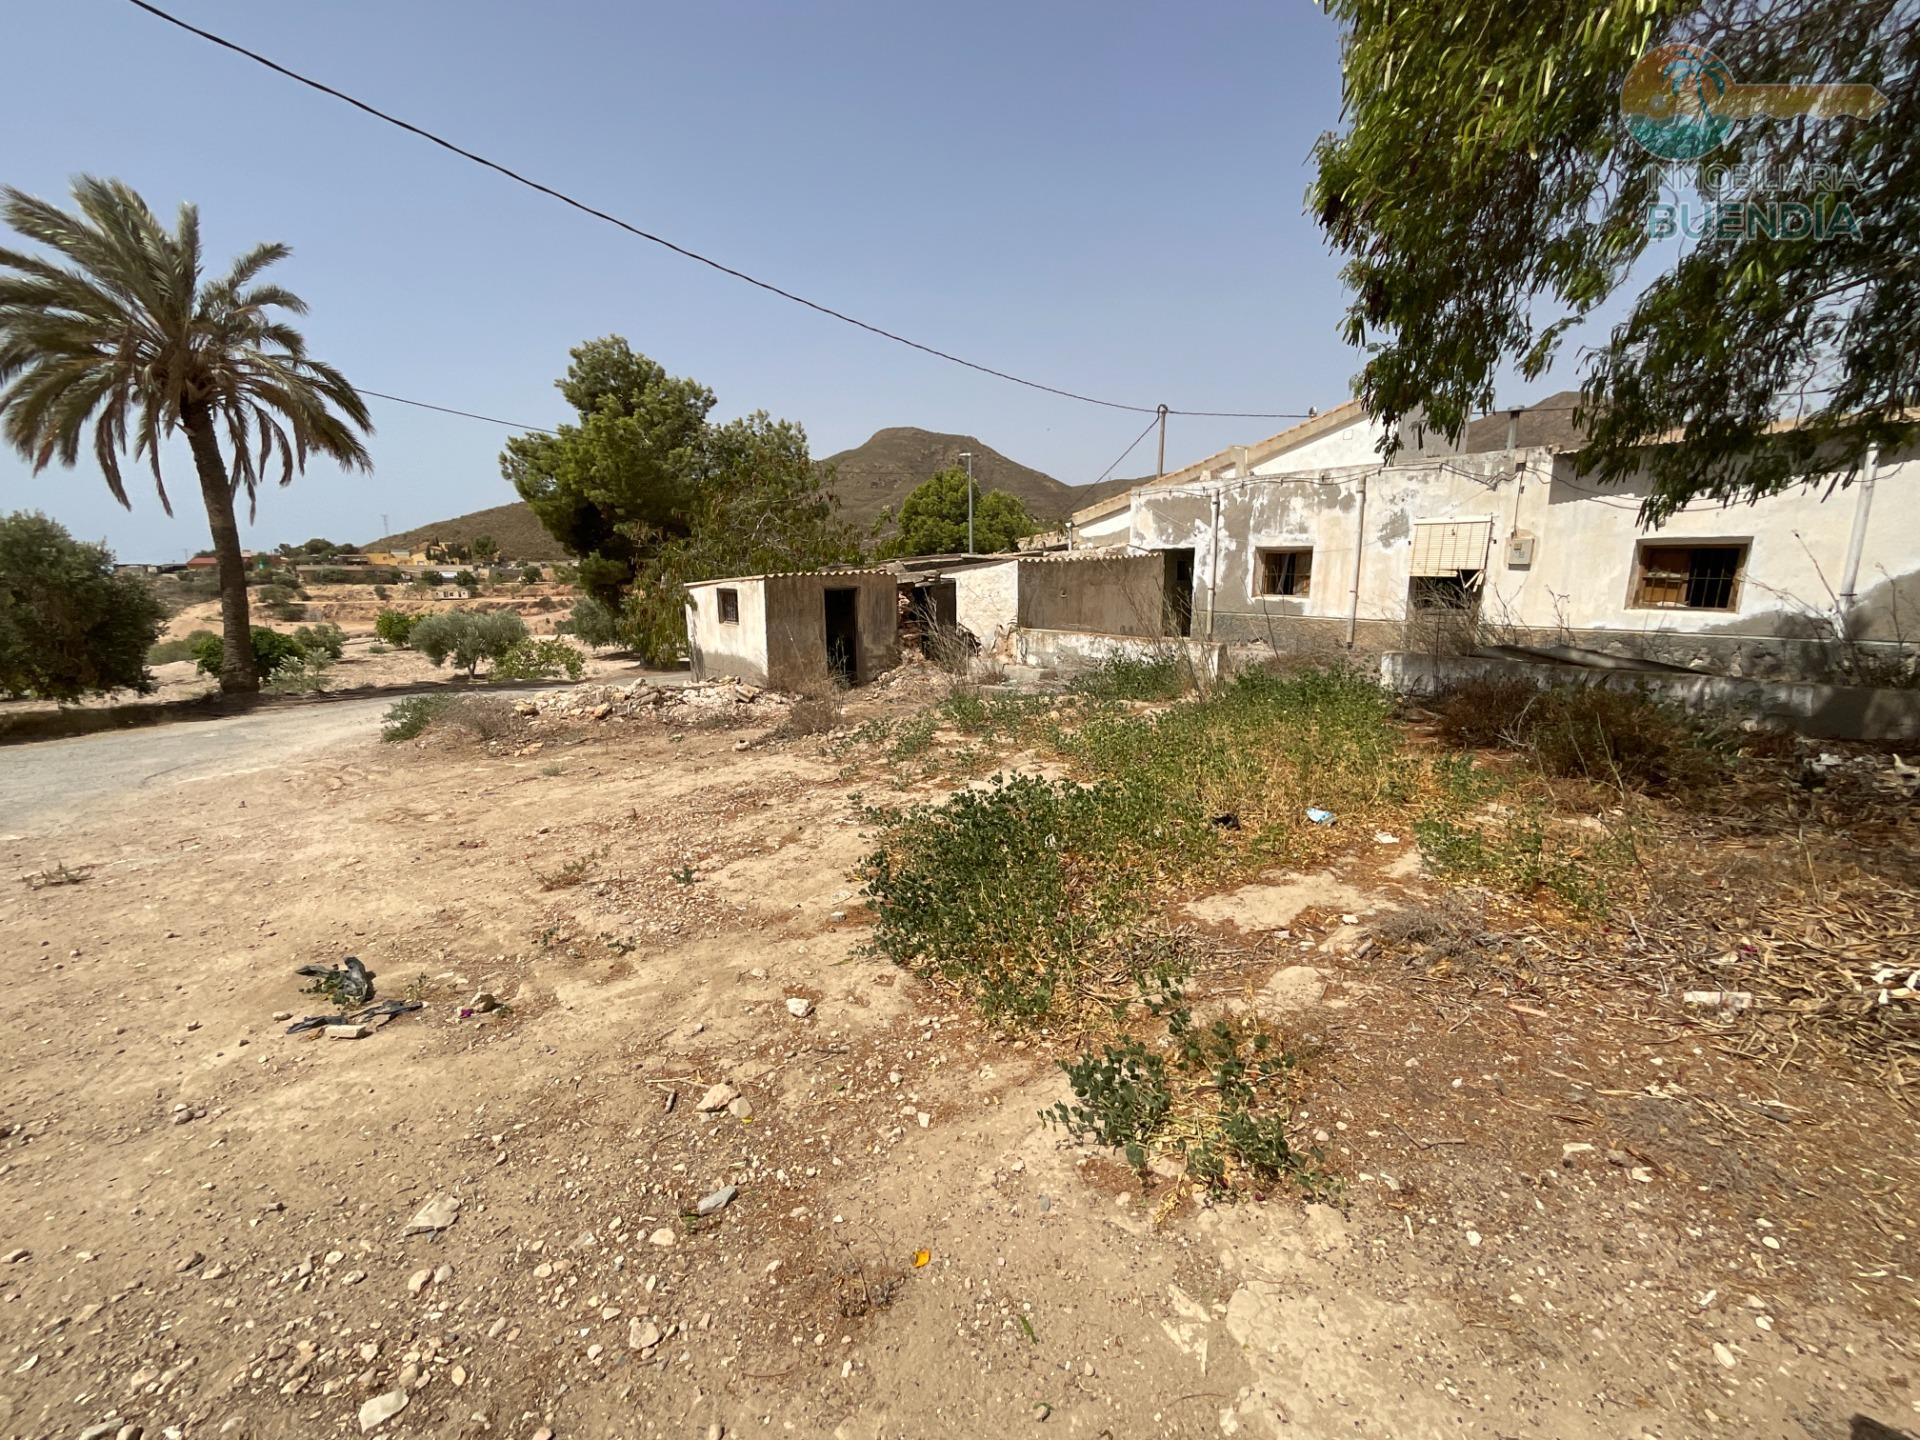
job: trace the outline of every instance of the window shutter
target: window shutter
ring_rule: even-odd
[[[1426,577],[1451,576],[1462,570],[1484,570],[1491,534],[1491,520],[1453,522],[1443,521],[1418,521],[1414,528],[1410,575]]]

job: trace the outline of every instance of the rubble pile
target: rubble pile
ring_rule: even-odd
[[[516,705],[517,712],[530,718],[568,721],[653,718],[669,724],[756,723],[779,720],[791,704],[788,696],[732,679],[663,686],[643,679],[627,685],[589,684],[526,699]]]

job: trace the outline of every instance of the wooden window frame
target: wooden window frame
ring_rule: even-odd
[[[1642,539],[1636,543],[1627,599],[1628,610],[1719,614],[1736,614],[1741,607],[1746,573],[1751,559],[1752,537],[1691,537],[1684,539]],[[1648,558],[1655,555],[1691,554],[1701,550],[1731,550],[1737,554],[1731,575],[1726,577],[1726,604],[1690,604],[1687,597],[1690,586],[1712,584],[1719,576],[1695,580],[1690,557],[1685,572],[1671,559],[1665,560],[1666,569],[1655,571]],[[1650,592],[1649,579],[1658,576],[1657,588],[1673,598],[1656,598]]]
[[[740,624],[739,611],[739,593],[736,587],[716,587],[718,623],[736,625]]]
[[[1310,545],[1276,545],[1256,547],[1252,578],[1254,599],[1303,600],[1311,598],[1314,547]],[[1293,559],[1296,563],[1286,568],[1298,583],[1298,563],[1300,556],[1305,558],[1305,585],[1292,591],[1267,589],[1267,567],[1269,560]]]

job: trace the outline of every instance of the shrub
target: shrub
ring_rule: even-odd
[[[456,573],[453,582],[456,586],[464,590],[470,595],[477,594],[480,582],[472,570],[463,568]]]
[[[460,730],[482,740],[492,740],[508,736],[520,727],[520,718],[510,703],[498,697],[479,695],[462,695],[448,698],[448,702],[435,718],[437,722]]]
[[[606,648],[621,642],[618,614],[592,596],[582,596],[574,603],[569,619],[561,624],[559,632],[573,635],[583,643],[594,649]]]
[[[389,592],[387,583],[378,583],[373,586],[373,594],[376,599],[384,602],[388,598]]]
[[[526,564],[520,568],[519,577],[522,583],[530,585],[540,582],[542,578],[542,572],[539,566],[531,564]]]
[[[1523,678],[1491,677],[1462,684],[1435,702],[1441,738],[1457,746],[1494,746],[1530,752],[1547,773],[1638,789],[1682,791],[1710,786],[1725,776],[1728,737],[1641,690],[1623,691],[1601,686],[1561,686],[1544,690]]]
[[[412,630],[425,616],[425,612],[413,612],[384,609],[378,615],[375,622],[375,631],[379,639],[390,644],[404,647],[409,644]]]
[[[158,642],[149,650],[148,663],[154,665],[194,660],[196,656],[196,645],[207,639],[219,640],[214,632],[203,628],[192,631],[186,637]]]
[[[266,627],[254,627],[251,631],[251,642],[257,671],[264,682],[283,666],[299,665],[306,653],[296,639]],[[204,674],[218,676],[221,666],[222,638],[209,632],[204,639],[195,642],[192,653],[198,668]]]
[[[783,736],[801,736],[828,733],[840,723],[842,713],[837,695],[829,693],[798,696],[790,705],[787,715],[776,732]]]
[[[273,694],[315,694],[325,690],[326,674],[331,662],[324,652],[303,652],[297,659],[281,663],[264,682],[264,688]]]
[[[424,654],[437,667],[449,659],[472,676],[483,661],[496,663],[527,636],[525,624],[517,614],[507,611],[485,612],[458,609],[425,616],[410,629],[408,645]]]
[[[309,657],[323,657],[329,661],[339,660],[343,652],[345,638],[344,631],[336,624],[328,622],[315,626],[301,626],[294,631],[294,639]]]
[[[579,680],[584,670],[585,658],[577,648],[561,639],[529,637],[514,644],[494,664],[491,674],[494,680],[532,680],[553,678],[563,674],[570,680]]]
[[[391,705],[383,718],[381,737],[386,742],[399,742],[415,738],[424,732],[433,719],[448,705],[453,696],[409,696]]]
[[[300,593],[291,585],[275,582],[261,587],[259,599],[268,614],[278,619],[287,620],[302,618],[305,610],[299,603]]]
[[[70,702],[84,695],[124,688],[146,693],[154,686],[145,664],[165,619],[164,609],[140,577],[115,573],[113,556],[104,546],[75,541],[65,528],[40,514],[23,512],[0,519],[0,693]]]

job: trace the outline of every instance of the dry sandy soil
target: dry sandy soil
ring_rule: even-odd
[[[723,724],[683,727],[655,719],[554,722],[494,748],[446,737],[386,746],[373,732],[262,773],[149,787],[5,828],[5,1086],[0,1138],[0,1433],[16,1436],[321,1436],[478,1436],[799,1436],[1890,1437],[1916,1425],[1913,1115],[1862,1073],[1757,1060],[1671,998],[1624,988],[1555,1007],[1420,985],[1363,940],[1372,920],[1436,890],[1404,842],[1319,874],[1287,875],[1192,904],[1191,919],[1239,948],[1249,996],[1280,968],[1294,1033],[1320,1046],[1296,1120],[1344,1184],[1337,1205],[1306,1205],[1285,1190],[1237,1206],[1201,1206],[1042,1125],[1037,1113],[1066,1093],[1047,1036],[1012,1041],[862,948],[867,931],[852,870],[867,845],[856,798],[884,790],[882,760],[821,736],[762,742],[778,713],[744,704]],[[380,995],[426,1002],[360,1040],[286,1034],[287,1018],[325,1010],[294,969],[355,954],[375,972]],[[440,1228],[408,1232],[421,1208],[450,1196]],[[723,1185],[738,1192],[709,1217],[691,1213]],[[714,1085],[745,1103],[703,1110]],[[32,885],[58,864],[85,879]],[[505,1008],[463,1014],[480,990]]]

